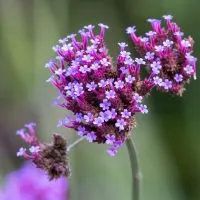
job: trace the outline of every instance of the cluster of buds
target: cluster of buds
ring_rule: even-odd
[[[53,140],[52,144],[49,144],[40,142],[38,138],[34,127],[35,123],[25,124],[25,128],[18,130],[17,133],[28,145],[30,145],[29,149],[29,153],[27,153],[27,149],[22,147],[21,147],[17,153],[18,158],[20,156],[32,161],[37,167],[42,169],[47,172],[48,175],[50,180],[60,178],[58,177],[64,176],[68,177],[70,174],[70,168],[68,160],[67,150],[67,146],[66,142],[60,135],[56,134],[53,135]]]
[[[167,27],[161,27],[161,20],[153,19],[146,20],[151,23],[152,28],[153,29],[146,33],[146,37],[137,36],[135,33],[136,31],[135,27],[128,27],[126,31],[130,35],[133,42],[139,55],[144,58],[144,61],[149,72],[151,77],[151,80],[159,90],[172,93],[181,96],[185,89],[184,87],[187,82],[188,84],[190,80],[193,76],[196,80],[196,63],[197,59],[192,55],[194,41],[191,37],[183,38],[183,32],[181,32],[180,27],[175,23],[171,21],[172,19],[172,15],[166,15],[162,17],[165,19]]]
[[[73,34],[59,40],[59,45],[52,47],[57,55],[56,59],[52,59],[45,65],[53,75],[46,81],[51,83],[59,90],[59,94],[54,103],[73,112],[75,116],[72,118],[67,116],[65,119],[59,121],[58,126],[62,126],[75,129],[80,137],[86,137],[89,142],[104,143],[110,145],[107,151],[111,156],[115,155],[118,149],[130,135],[131,130],[136,126],[135,117],[135,113],[148,113],[147,105],[142,104],[142,100],[148,95],[151,90],[155,87],[163,91],[179,95],[182,95],[185,83],[188,83],[192,77],[196,78],[196,58],[191,55],[193,47],[193,41],[191,37],[182,39],[183,34],[177,24],[171,22],[172,16],[168,15],[163,17],[167,23],[167,28],[161,28],[161,20],[147,19],[152,25],[153,30],[146,33],[147,37],[139,37],[135,35],[136,30],[135,27],[128,27],[126,31],[131,37],[141,58],[132,58],[131,53],[126,50],[127,44],[123,42],[119,43],[120,50],[115,67],[113,63],[104,42],[104,36],[105,30],[109,28],[107,25],[99,24],[100,28],[100,32],[95,35],[93,25],[86,26],[79,32],[79,36]],[[149,73],[144,79],[142,79],[140,70],[143,66],[147,68]]]

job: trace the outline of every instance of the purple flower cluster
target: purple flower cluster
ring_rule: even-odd
[[[146,20],[151,23],[152,30],[146,33],[146,37],[137,36],[135,27],[130,27],[126,30],[128,34],[130,34],[132,40],[135,45],[137,51],[141,57],[143,57],[151,77],[151,80],[159,90],[173,93],[181,96],[184,90],[185,90],[184,85],[189,82],[192,77],[196,78],[196,63],[197,59],[192,55],[194,41],[191,37],[183,38],[183,32],[181,32],[180,27],[175,23],[171,21],[173,17],[170,15],[165,15],[162,17],[166,20],[167,27],[165,28],[161,26],[161,20],[153,19]]]
[[[161,20],[149,19],[153,29],[146,34],[146,37],[139,37],[135,35],[136,30],[134,26],[126,29],[127,33],[130,35],[141,58],[132,58],[130,52],[126,50],[128,45],[123,42],[119,43],[120,50],[115,67],[112,61],[104,42],[104,33],[108,26],[99,23],[100,32],[95,35],[93,25],[86,26],[79,31],[79,35],[73,34],[59,40],[60,44],[53,47],[53,50],[57,53],[56,59],[52,59],[45,65],[53,75],[47,81],[52,83],[59,91],[59,95],[56,99],[55,104],[73,112],[75,118],[67,117],[63,120],[60,120],[58,126],[62,126],[75,129],[80,137],[86,137],[89,142],[105,143],[110,145],[107,151],[111,156],[115,155],[118,149],[130,135],[131,130],[135,127],[135,114],[138,113],[148,114],[148,109],[146,105],[142,104],[143,100],[154,87],[164,91],[179,95],[183,94],[185,82],[187,84],[192,77],[196,78],[196,58],[191,55],[193,47],[193,41],[191,37],[182,39],[183,34],[177,24],[171,22],[172,17],[168,15],[163,17],[167,23],[167,28],[161,28]],[[143,80],[141,77],[140,69],[144,67],[148,69],[148,75]]]
[[[18,135],[28,144],[31,145],[29,149],[28,148],[29,153],[27,153],[27,149],[22,147],[21,147],[17,153],[17,157],[22,156],[28,159],[32,159],[33,160],[37,158],[39,154],[40,148],[40,144],[37,135],[35,131],[35,128],[36,124],[34,123],[28,123],[30,124],[25,124],[25,128],[20,129],[15,133]]]
[[[153,86],[146,78],[143,82],[140,77],[140,67],[146,63],[141,59],[132,59],[129,52],[125,51],[126,43],[119,43],[120,51],[117,61],[117,68],[114,67],[111,58],[108,54],[108,51],[104,43],[104,33],[108,26],[99,23],[100,29],[100,33],[95,35],[93,31],[94,27],[93,25],[86,26],[79,31],[81,39],[79,42],[75,34],[68,36],[60,41],[60,45],[53,47],[57,54],[56,60],[51,60],[45,65],[53,74],[49,80],[53,85],[59,89],[59,96],[56,101],[56,104],[74,112],[74,118],[67,118],[59,121],[59,126],[63,126],[75,129],[81,137],[85,136],[89,142],[106,143],[110,146],[107,151],[110,155],[116,155],[117,148],[121,146],[130,134],[130,132],[135,125],[135,112],[148,113],[147,106],[142,104],[143,97],[150,91]]]
[[[36,168],[33,164],[29,163],[26,163],[20,170],[13,172],[6,177],[6,181],[4,186],[0,192],[0,200],[12,200],[10,199],[19,200],[58,200],[56,199],[63,200],[67,200],[68,192],[68,183],[66,178],[61,178],[56,180],[50,181],[49,180],[46,174],[41,170]]]

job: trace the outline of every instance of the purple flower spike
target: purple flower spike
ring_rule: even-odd
[[[172,93],[178,95],[182,95],[185,89],[185,86],[193,76],[196,80],[196,63],[197,59],[191,55],[193,51],[193,46],[194,42],[191,37],[183,38],[183,34],[180,30],[180,27],[176,23],[172,22],[173,17],[170,15],[164,15],[163,17],[167,24],[167,28],[161,27],[161,21],[159,20],[151,19],[147,20],[152,24],[152,30],[146,33],[149,40],[143,41],[138,39],[133,41],[140,56],[144,56],[147,68],[152,72],[151,76],[151,80],[159,90]],[[143,38],[140,36],[135,36],[135,38]],[[162,85],[161,80],[164,80]],[[132,33],[131,29],[128,31]]]

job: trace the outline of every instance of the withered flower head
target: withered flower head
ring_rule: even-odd
[[[21,138],[29,144],[32,145],[29,149],[30,154],[26,154],[26,149],[22,147],[20,149],[17,153],[17,156],[23,156],[24,158],[32,160],[32,161],[37,167],[42,169],[46,171],[50,179],[56,179],[63,176],[69,177],[70,173],[70,168],[67,151],[67,145],[66,141],[62,136],[57,134],[53,134],[53,140],[51,144],[46,143],[42,143],[38,140],[34,127],[32,127],[36,124],[31,123],[24,126],[27,127],[29,131],[27,133],[24,128],[18,131],[17,130],[17,134],[21,136]]]

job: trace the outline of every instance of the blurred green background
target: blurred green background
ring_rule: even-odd
[[[117,42],[124,41],[131,43],[125,32],[125,28],[130,25],[136,25],[139,33],[148,32],[149,24],[145,22],[147,18],[159,18],[165,14],[171,14],[175,17],[175,21],[181,26],[186,35],[192,35],[195,41],[195,53],[196,57],[200,49],[199,22],[200,17],[199,13],[200,1],[196,0],[0,0],[0,64],[1,68],[0,77],[0,180],[1,183],[6,173],[18,168],[23,160],[16,158],[16,151],[23,144],[15,134],[16,130],[23,126],[25,122],[34,121],[38,122],[38,131],[42,140],[50,141],[50,136],[52,132],[64,133],[70,144],[75,138],[75,133],[66,129],[60,129],[56,127],[58,119],[66,115],[66,112],[56,107],[52,107],[52,102],[56,94],[56,90],[44,82],[49,76],[49,72],[42,67],[54,54],[51,48],[56,44],[58,39],[77,31],[84,25],[102,23],[108,24],[111,28],[106,34],[107,45],[110,50],[110,54],[115,58],[118,52]],[[142,193],[141,200],[200,200],[200,194],[200,119],[200,105],[199,79],[191,82],[182,98],[172,96],[154,91],[147,101],[150,111],[148,115],[137,117],[138,126],[133,135],[139,153],[142,176]],[[71,184],[71,200],[78,200],[131,200],[131,176],[126,147],[122,148],[116,157],[111,158],[106,154],[104,145],[93,145],[85,141],[71,152],[72,171]]]

